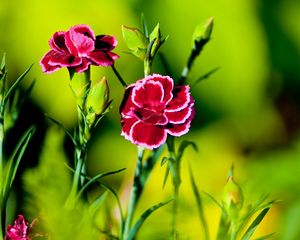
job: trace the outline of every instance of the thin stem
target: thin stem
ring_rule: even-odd
[[[194,45],[187,61],[187,63],[183,70],[180,78],[178,82],[178,85],[182,85],[185,84],[186,79],[196,58],[199,56],[203,48],[209,40],[209,38],[207,39],[202,39],[198,42],[195,41]]]
[[[138,146],[138,153],[137,157],[136,168],[134,178],[133,186],[131,191],[130,198],[127,215],[125,221],[124,231],[122,240],[126,240],[127,239],[131,226],[136,205],[137,201],[138,200],[143,189],[143,185],[141,183],[141,177],[143,168],[142,161],[144,153],[144,148]]]
[[[4,205],[4,195],[3,188],[4,176],[3,172],[4,168],[3,149],[4,131],[4,126],[3,115],[1,112],[0,121],[0,182],[1,180],[0,187],[1,192],[0,195],[0,209],[1,213],[0,222],[1,231],[0,232],[0,239],[3,239],[3,237],[5,234],[6,215],[6,209]]]
[[[111,66],[114,73],[124,88],[128,87],[127,86],[126,82],[124,80],[115,67],[114,64]]]

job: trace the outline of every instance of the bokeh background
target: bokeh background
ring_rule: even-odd
[[[201,75],[216,67],[221,68],[208,79],[192,87],[193,96],[196,100],[196,117],[191,131],[183,138],[195,141],[200,149],[198,153],[188,150],[183,160],[183,180],[181,188],[180,233],[184,239],[201,239],[201,231],[195,208],[195,202],[189,180],[188,165],[192,166],[198,187],[220,200],[230,166],[234,162],[236,179],[244,190],[246,198],[250,201],[258,198],[263,194],[270,194],[270,199],[277,199],[281,202],[274,206],[258,231],[258,235],[275,232],[274,239],[293,240],[300,239],[299,223],[300,219],[300,26],[300,2],[296,0],[213,0],[209,1],[189,0],[184,1],[162,0],[142,1],[136,0],[94,1],[90,0],[14,1],[0,0],[0,53],[6,52],[10,80],[16,79],[31,63],[35,64],[27,79],[24,83],[24,87],[28,86],[33,78],[37,80],[29,103],[23,109],[18,129],[23,129],[34,122],[38,127],[38,131],[22,165],[21,173],[26,169],[35,167],[38,163],[39,150],[43,144],[43,138],[49,125],[43,114],[46,113],[61,122],[70,130],[75,126],[76,120],[75,103],[70,90],[67,69],[62,69],[50,75],[43,74],[38,63],[45,52],[49,49],[48,40],[55,31],[66,30],[71,26],[82,23],[90,25],[97,34],[110,34],[116,36],[119,43],[115,51],[120,56],[115,65],[128,84],[143,77],[142,63],[137,59],[125,53],[127,50],[122,38],[121,25],[140,26],[140,14],[144,12],[150,29],[160,22],[162,34],[170,36],[161,50],[170,65],[173,78],[178,78],[187,59],[192,45],[191,37],[194,29],[199,23],[204,23],[211,15],[216,20],[211,40],[195,63],[189,78],[190,85]],[[120,126],[118,109],[123,93],[123,89],[110,68],[92,67],[92,78],[97,79],[104,75],[108,76],[113,108],[96,131],[89,148],[88,171],[90,175],[105,171],[126,167],[126,171],[108,180],[125,196],[134,171],[136,147],[120,136]],[[168,198],[171,193],[171,183],[162,189],[164,169],[157,164],[142,198],[143,203],[139,205],[140,212],[152,204]],[[170,219],[170,209],[153,215],[145,224],[138,239],[162,239],[169,233]],[[209,199],[203,198],[212,236],[216,233],[220,211]],[[22,182],[20,178],[15,199],[19,199],[17,209],[22,209]],[[160,61],[157,57],[153,67],[154,72],[165,73]],[[73,150],[67,139],[64,144],[67,155]],[[18,133],[17,129],[9,141],[13,142]]]

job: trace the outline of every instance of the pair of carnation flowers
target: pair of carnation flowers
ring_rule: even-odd
[[[179,86],[174,86],[174,82],[171,77],[154,74],[146,77],[127,87],[120,108],[122,131],[121,135],[134,144],[140,146],[150,149],[156,148],[165,143],[168,135],[176,136],[180,136],[188,132],[190,128],[191,122],[195,114],[194,109],[194,100],[191,95],[189,86],[185,85]],[[43,72],[50,73],[64,67],[72,68],[78,73],[86,71],[90,65],[101,66],[112,66],[114,62],[119,56],[111,51],[117,46],[117,41],[114,36],[104,35],[95,36],[93,31],[88,25],[77,25],[72,27],[67,31],[61,31],[54,33],[49,42],[51,50],[44,55],[40,62]]]

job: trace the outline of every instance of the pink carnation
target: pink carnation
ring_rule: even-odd
[[[55,71],[63,67],[73,68],[78,73],[82,72],[88,69],[89,65],[104,66],[111,66],[119,56],[111,51],[117,45],[117,41],[115,37],[106,35],[100,35],[95,37],[93,30],[88,25],[77,25],[70,28],[68,32],[63,31],[57,32],[53,35],[49,41],[49,44],[51,48],[43,57],[40,62],[43,72],[50,73]]]
[[[17,219],[14,221],[14,225],[9,225],[7,228],[7,234],[4,239],[5,240],[31,240],[31,238],[29,236],[29,232],[30,228],[22,215],[18,215]]]
[[[191,95],[189,86],[174,86],[173,79],[167,76],[163,76],[156,74],[154,74],[136,82],[136,83],[127,87],[120,109],[122,128],[122,135],[128,140],[137,145],[151,149],[156,148],[165,143],[168,134],[175,136],[180,136],[188,132],[194,115],[194,100]]]

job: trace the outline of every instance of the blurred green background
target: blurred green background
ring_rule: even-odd
[[[9,79],[14,79],[28,67],[31,63],[35,63],[29,77],[37,79],[28,109],[23,114],[23,121],[37,123],[41,126],[39,135],[41,139],[47,126],[42,113],[46,113],[64,124],[67,128],[72,129],[76,122],[75,102],[69,88],[68,72],[64,68],[50,75],[43,74],[38,62],[49,48],[48,41],[55,31],[66,30],[71,26],[82,23],[90,25],[96,34],[110,34],[116,36],[119,43],[115,51],[120,57],[116,63],[116,67],[128,83],[135,81],[143,76],[142,64],[139,60],[125,53],[127,50],[121,35],[121,25],[140,26],[140,13],[144,13],[151,29],[159,21],[163,35],[170,35],[161,50],[171,67],[172,78],[178,78],[187,59],[192,45],[191,37],[195,26],[212,16],[216,19],[211,42],[206,47],[194,66],[189,79],[190,84],[203,74],[216,67],[221,68],[207,80],[191,88],[196,102],[196,117],[191,131],[184,138],[195,141],[199,147],[199,153],[188,150],[183,161],[183,180],[181,191],[180,232],[184,239],[201,239],[201,233],[195,209],[195,203],[190,185],[188,173],[188,164],[192,166],[199,188],[220,199],[226,179],[226,174],[232,163],[236,165],[236,179],[244,189],[246,197],[250,200],[255,199],[265,193],[270,193],[270,198],[282,200],[270,212],[258,232],[258,235],[275,232],[275,239],[294,240],[300,239],[299,223],[300,219],[300,31],[300,2],[296,0],[222,0],[200,1],[196,0],[176,1],[168,0],[158,1],[120,0],[110,1],[98,0],[74,1],[0,0],[0,53],[7,52]],[[96,131],[89,149],[88,168],[90,176],[103,171],[127,167],[125,172],[110,180],[125,195],[133,174],[136,150],[135,146],[120,136],[120,126],[118,108],[124,91],[110,68],[92,67],[92,78],[97,79],[104,75],[108,77],[113,101],[113,108]],[[164,169],[157,165],[142,198],[143,203],[139,207],[142,212],[147,206],[170,197],[171,185],[162,190]],[[170,209],[164,212],[154,214],[146,223],[140,235],[140,239],[162,239],[169,233]],[[204,199],[211,232],[215,234],[218,222],[219,210],[209,199]],[[165,73],[158,58],[153,67],[154,72]],[[37,139],[31,148],[37,152],[42,142]],[[23,163],[24,168],[36,164]],[[70,153],[70,146],[66,142],[65,147]],[[31,84],[29,79],[23,86]]]

